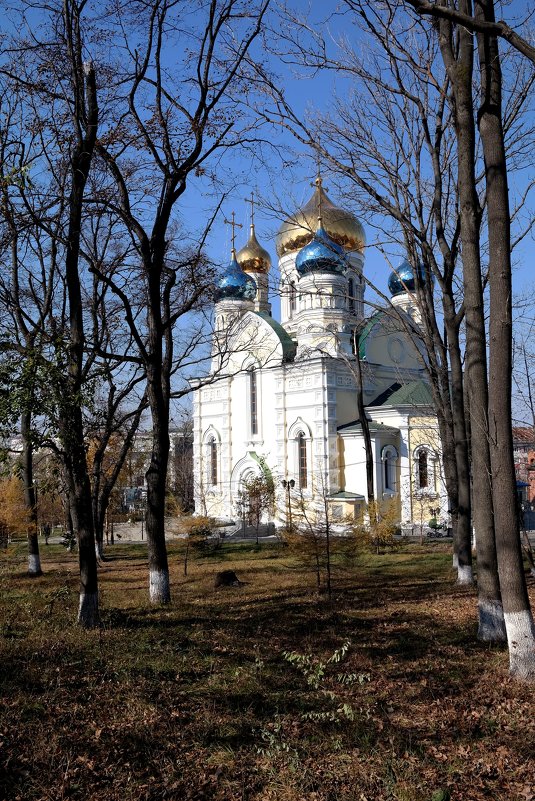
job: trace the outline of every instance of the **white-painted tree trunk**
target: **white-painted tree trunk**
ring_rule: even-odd
[[[452,559],[452,566],[454,570],[457,570],[459,565],[459,561],[458,554],[457,552],[453,552]]]
[[[473,585],[474,581],[472,566],[470,565],[458,565],[457,570],[457,584],[465,586]]]
[[[510,673],[512,677],[531,681],[535,680],[535,628],[531,611],[527,609],[517,612],[510,612],[504,614],[508,642],[510,662]]]
[[[170,599],[170,590],[169,573],[165,570],[161,570],[151,569],[149,573],[149,594],[150,602],[155,604],[162,603],[168,603]]]
[[[93,628],[98,625],[99,619],[98,592],[87,592],[81,591],[79,601],[78,623],[82,625],[85,628]]]
[[[501,602],[494,600],[480,600],[478,603],[478,616],[479,620],[478,631],[478,640],[485,642],[506,642],[507,638],[503,608]]]
[[[42,572],[39,554],[31,554],[31,552],[28,556],[28,574],[31,576],[41,576]]]

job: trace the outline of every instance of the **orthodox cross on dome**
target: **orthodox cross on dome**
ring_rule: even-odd
[[[254,206],[255,204],[254,193],[252,190],[251,193],[250,198],[245,198],[245,202],[251,204],[250,221],[250,225],[252,230],[254,230]]]
[[[317,176],[315,180],[311,185],[316,187],[317,191],[317,201],[318,223],[318,228],[321,228],[323,225],[322,208],[322,202],[323,198],[322,194],[323,186],[323,181],[320,173],[320,169],[319,160],[318,161],[318,172]]]
[[[235,213],[236,212],[232,211],[232,219],[228,220],[224,217],[224,223],[230,225],[232,229],[231,241],[232,245],[232,257],[235,258],[236,256],[235,244],[236,230],[235,232],[236,227],[240,228],[244,227],[235,221]]]

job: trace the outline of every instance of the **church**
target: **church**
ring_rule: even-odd
[[[365,231],[355,214],[334,205],[318,177],[310,201],[284,221],[276,237],[281,314],[279,322],[272,317],[268,291],[271,258],[256,238],[253,213],[248,242],[236,253],[233,242],[231,263],[219,279],[215,295],[211,373],[200,381],[193,392],[195,511],[222,521],[239,523],[245,516],[244,490],[254,478],[263,478],[274,494],[272,508],[263,514],[264,520],[283,528],[297,507],[324,510],[332,522],[359,519],[366,512],[367,494],[366,447],[358,410],[359,389],[363,399],[371,438],[375,498],[379,508],[394,515],[403,533],[422,529],[433,517],[446,523],[447,509],[437,422],[425,368],[425,354],[414,333],[420,320],[414,297],[415,278],[406,260],[388,278],[391,301],[365,315],[364,282]]]

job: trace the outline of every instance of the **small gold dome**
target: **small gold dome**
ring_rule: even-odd
[[[318,179],[314,193],[306,205],[285,221],[277,234],[276,243],[277,253],[280,257],[287,253],[299,250],[311,241],[318,226],[318,210],[321,202],[322,223],[329,237],[346,250],[363,252],[366,243],[364,229],[360,221],[350,212],[334,205],[329,198]]]
[[[261,273],[268,273],[271,266],[271,259],[269,254],[259,243],[256,237],[254,226],[252,223],[250,229],[250,234],[248,242],[237,254],[236,259],[242,270],[246,272]]]

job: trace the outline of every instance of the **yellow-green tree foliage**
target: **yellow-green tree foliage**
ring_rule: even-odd
[[[289,553],[298,560],[315,575],[318,591],[325,589],[330,596],[333,571],[339,571],[352,565],[354,560],[358,556],[359,544],[354,531],[352,519],[335,515],[327,496],[320,486],[319,502],[313,503],[302,495],[290,499],[292,516],[292,529],[282,532],[282,540],[289,548]]]
[[[16,476],[11,477],[0,480],[0,528],[6,533],[12,536],[26,536],[30,522],[30,513],[25,504],[24,499],[24,493],[22,481]]]
[[[392,548],[399,545],[399,540],[396,536],[400,529],[400,512],[397,498],[391,500],[367,505],[355,526],[355,533],[361,542],[378,553],[383,548]]]
[[[179,539],[184,560],[183,567],[185,577],[188,573],[188,566],[193,554],[201,554],[218,548],[221,544],[220,539],[212,536],[215,529],[215,521],[211,517],[186,515],[181,512],[180,505],[174,496],[169,496],[167,500],[167,509],[169,516],[167,524],[167,530]]]

